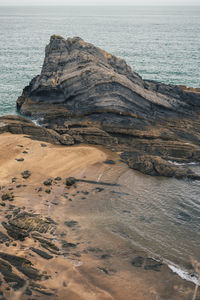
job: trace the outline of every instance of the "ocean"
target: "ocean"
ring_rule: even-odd
[[[200,7],[131,7],[88,6],[84,7],[0,7],[0,115],[15,114],[15,102],[22,90],[34,76],[40,73],[44,57],[44,50],[52,33],[66,37],[80,36],[86,41],[91,42],[109,52],[125,59],[130,66],[144,78],[175,84],[181,84],[196,87],[200,87]]]
[[[53,33],[65,37],[78,36],[126,60],[129,65],[144,78],[174,84],[181,84],[194,87],[200,87],[200,7],[89,7],[0,7],[0,115],[11,114],[16,114],[15,103],[22,90],[35,75],[39,74],[43,63],[45,46]],[[179,269],[186,269],[190,255],[200,261],[200,201],[199,194],[200,186],[199,182],[182,181],[170,178],[156,178],[148,176],[129,170],[119,180],[121,187],[113,197],[106,199],[107,206],[101,208],[102,212],[109,206],[113,222],[108,220],[108,227],[111,226],[113,231],[127,239],[132,244],[168,262],[183,276],[184,272]],[[194,165],[195,171],[200,173],[200,167]],[[121,193],[121,197],[117,196]]]

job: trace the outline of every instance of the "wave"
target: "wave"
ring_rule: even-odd
[[[35,125],[40,126],[41,126],[41,122],[43,121],[43,117],[42,119],[41,117],[36,119],[30,118],[30,119]]]
[[[186,270],[185,269],[181,269],[179,266],[174,264],[169,261],[168,262],[167,264],[170,269],[180,277],[185,280],[192,282],[195,284],[199,284],[199,282],[198,275],[195,273],[190,273]]]
[[[168,162],[174,165],[181,166],[190,166],[195,165],[193,166],[197,165],[196,166],[200,164],[199,162],[195,162],[185,163],[180,163],[176,161],[174,161],[168,160]]]

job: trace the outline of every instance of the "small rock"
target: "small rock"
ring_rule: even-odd
[[[99,270],[108,275],[109,274],[108,270],[102,267],[98,267]]]
[[[10,214],[9,214],[4,217],[8,219],[9,219],[13,216]]]
[[[73,243],[68,243],[70,242],[63,241],[62,243],[62,247],[65,248],[75,248],[77,245]]]
[[[74,185],[76,182],[76,178],[72,177],[68,177],[67,179],[66,177],[66,186],[69,186],[67,187]]]
[[[0,244],[10,241],[10,239],[7,235],[0,231]]]
[[[61,181],[63,179],[61,177],[57,177],[53,180],[57,181]]]
[[[15,188],[21,188],[23,186],[20,184],[15,186],[17,187]]]
[[[159,262],[154,259],[150,258],[146,258],[145,263],[144,269],[147,270],[153,270],[158,272],[158,270],[159,272],[163,264]]]
[[[82,194],[87,195],[90,193],[87,191],[82,191]]]
[[[13,210],[13,216],[15,216],[19,213],[21,209],[19,208],[17,208]]]
[[[52,259],[53,257],[53,256],[44,251],[41,250],[33,247],[29,248],[34,252],[41,256],[43,258],[48,259]]]
[[[24,158],[20,158],[18,159],[14,159],[19,162],[25,161],[24,160]]]
[[[77,221],[71,220],[72,221],[67,221],[63,223],[68,227],[73,227],[77,225],[79,223]]]
[[[89,247],[87,250],[91,252],[102,252],[102,249],[98,248]]]
[[[145,258],[140,256],[138,256],[134,258],[131,262],[132,265],[136,267],[142,267],[142,266],[144,262]]]
[[[138,267],[144,267],[145,270],[149,270],[160,271],[161,268],[163,264],[159,262],[152,258],[149,258],[138,256],[134,258],[131,263],[132,263],[133,266]]]
[[[31,172],[28,170],[26,170],[21,173],[21,174],[24,179],[26,179],[30,177],[31,176]]]
[[[103,254],[102,256],[101,254],[101,259],[106,259],[112,257],[108,254]]]
[[[64,232],[60,233],[61,238],[62,237],[65,237],[67,234]]]
[[[40,147],[46,147],[48,146],[44,143],[39,144],[42,146]]]
[[[105,188],[97,187],[95,190],[98,192],[102,192],[104,189]]]
[[[13,201],[14,199],[14,195],[13,195],[10,193],[5,193],[7,194],[3,194],[1,197],[1,199],[4,201],[8,201],[6,200],[10,201]]]
[[[73,253],[73,255],[77,257],[81,257],[81,254],[76,252],[77,253]]]
[[[53,185],[52,184],[52,179],[50,177],[49,179],[44,181],[43,184],[47,186]]]
[[[9,209],[12,210],[15,208],[15,205],[13,205],[9,204]]]
[[[49,193],[50,195],[51,191],[50,189],[46,189],[45,191],[48,195]]]
[[[25,291],[25,294],[30,296],[31,294],[32,296],[32,291],[31,290],[27,288]]]
[[[104,161],[104,164],[110,164],[111,165],[116,164],[115,161],[111,160],[108,160]]]

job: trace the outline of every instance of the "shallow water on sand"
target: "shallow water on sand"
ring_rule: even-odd
[[[98,177],[102,182],[108,182],[117,183],[117,186],[103,186],[103,192],[95,194],[95,201],[90,202],[87,208],[83,207],[84,213],[86,209],[93,218],[94,223],[99,233],[105,230],[119,236],[133,249],[142,250],[151,257],[157,258],[162,260],[169,265],[174,266],[173,270],[186,279],[195,282],[196,278],[188,276],[191,270],[190,256],[200,261],[200,196],[199,198],[200,185],[200,181],[178,180],[173,178],[155,177],[144,175],[136,171],[131,170],[125,165],[120,162],[107,168],[100,167],[95,179],[91,168],[91,179],[98,181]],[[200,174],[200,167],[195,165],[194,171]],[[187,271],[187,274],[180,270]]]
[[[110,208],[115,215],[115,221],[112,226],[115,232],[122,236],[134,245],[148,252],[149,254],[171,262],[187,269],[191,256],[200,261],[200,191],[200,181],[178,180],[171,178],[159,178],[143,175],[138,172],[127,170],[119,177],[118,183],[121,185],[111,193],[110,202]],[[200,168],[196,166],[195,171],[200,174]]]

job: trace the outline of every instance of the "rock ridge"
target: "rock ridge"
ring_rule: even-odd
[[[43,125],[47,130],[59,135],[60,140],[67,138],[76,143],[85,143],[101,145],[123,152],[122,157],[132,168],[139,170],[150,175],[159,175],[191,178],[192,171],[185,167],[180,167],[168,161],[173,161],[186,163],[193,162],[200,162],[200,120],[199,116],[200,106],[200,96],[199,89],[187,88],[183,86],[167,85],[162,83],[145,80],[128,66],[125,61],[89,43],[78,37],[65,39],[55,35],[50,38],[50,43],[46,46],[44,63],[40,75],[36,76],[25,89],[17,101],[17,107],[20,113],[31,117],[42,118]],[[153,170],[153,165],[161,165],[163,167],[150,172],[146,166],[150,163]],[[139,159],[141,163],[133,163]]]

